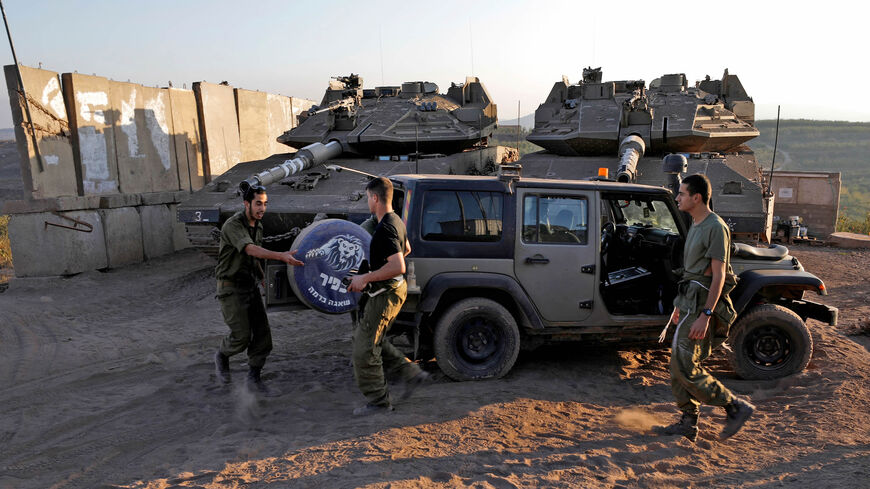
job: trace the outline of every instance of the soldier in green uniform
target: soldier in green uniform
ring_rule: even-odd
[[[217,297],[220,302],[222,314],[230,332],[222,341],[214,356],[217,377],[221,383],[228,384],[231,380],[228,358],[247,349],[249,371],[247,378],[247,387],[262,393],[269,393],[261,378],[261,371],[272,348],[271,332],[258,284],[263,278],[262,267],[257,259],[269,259],[281,261],[298,267],[304,264],[293,256],[297,251],[277,252],[262,248],[263,228],[261,221],[267,206],[267,195],[264,186],[253,186],[243,196],[244,209],[228,219],[222,227],[218,261],[215,272],[217,280]]]
[[[736,283],[730,264],[730,230],[723,220],[710,210],[711,185],[706,176],[698,174],[687,177],[681,184],[676,199],[680,210],[690,214],[694,222],[686,238],[684,250],[683,272],[669,325],[677,325],[673,337],[670,366],[672,391],[682,415],[679,421],[669,426],[657,428],[661,434],[680,434],[694,442],[698,434],[699,404],[725,407],[726,423],[719,439],[726,439],[738,431],[754,411],[754,406],[735,396],[699,364],[711,354],[712,350],[723,344],[736,314],[728,295]]]
[[[354,415],[364,415],[393,410],[383,370],[398,372],[406,386],[401,398],[407,398],[413,390],[427,380],[428,374],[404,355],[385,338],[407,295],[407,285],[402,277],[406,270],[404,257],[411,252],[403,221],[393,212],[392,205],[393,184],[386,178],[381,177],[371,180],[366,188],[369,209],[378,220],[370,244],[369,260],[371,272],[354,276],[348,287],[348,291],[361,292],[369,286],[360,324],[356,327],[353,337],[353,368],[357,385],[367,400],[367,404],[354,410]]]

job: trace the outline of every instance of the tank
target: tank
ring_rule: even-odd
[[[603,81],[602,68],[585,68],[580,83],[571,84],[566,77],[554,85],[546,99],[535,112],[535,126],[526,139],[545,150],[521,158],[523,176],[563,179],[581,179],[600,175],[600,169],[606,168],[609,177],[620,181],[673,187],[675,175],[703,173],[710,178],[713,188],[712,207],[729,225],[738,238],[770,240],[773,200],[766,190],[762,170],[752,150],[745,144],[760,134],[754,123],[754,104],[736,75],[729,74],[727,68],[719,81],[707,77],[690,87],[685,74],[668,74],[654,80],[647,86],[644,80]],[[686,165],[675,164],[675,159],[665,160],[667,155],[682,155]]]
[[[417,81],[365,90],[361,76],[352,74],[331,79],[322,101],[300,117],[297,126],[278,137],[278,141],[288,146],[288,153],[274,155],[262,160],[242,162],[213,179],[178,207],[178,220],[184,223],[188,238],[193,246],[212,256],[217,256],[221,224],[230,216],[243,209],[241,192],[247,185],[267,186],[268,208],[263,220],[265,246],[270,249],[287,250],[302,230],[315,221],[334,218],[360,223],[370,216],[363,188],[371,177],[406,173],[459,174],[492,173],[499,162],[516,160],[516,152],[486,145],[497,123],[497,109],[483,85],[477,77],[467,77],[464,83],[453,83],[443,95],[434,83]],[[288,289],[267,293],[267,306],[289,298]],[[270,282],[270,286],[287,286],[283,279]]]

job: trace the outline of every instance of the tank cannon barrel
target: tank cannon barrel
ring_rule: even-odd
[[[617,171],[616,181],[626,183],[634,183],[637,179],[637,164],[639,160],[643,155],[645,151],[645,145],[643,139],[635,135],[632,135],[625,138],[620,145],[619,150],[620,164]]]
[[[286,160],[281,164],[259,173],[250,177],[238,184],[243,196],[249,188],[259,185],[266,186],[289,176],[323,163],[340,155],[343,151],[340,143],[335,140],[328,143],[314,143],[306,146],[299,150],[294,158]]]

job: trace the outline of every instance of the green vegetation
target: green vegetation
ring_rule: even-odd
[[[12,268],[12,258],[8,230],[9,216],[0,216],[0,269]],[[0,279],[2,279],[2,274],[0,274]]]
[[[844,214],[839,214],[836,228],[838,231],[862,234],[870,234],[870,211],[864,216],[863,220],[852,218]]]
[[[489,142],[490,145],[496,145],[512,147],[517,147],[517,126],[501,126],[494,131],[492,137]],[[520,142],[518,147],[521,156],[543,150],[541,147],[529,142],[525,139],[531,130],[525,128],[521,128],[519,138]]]
[[[775,169],[780,170],[841,172],[840,213],[837,229],[843,231],[854,229],[865,229],[853,231],[867,233],[870,227],[868,216],[870,209],[870,123],[802,120],[781,120],[780,124]],[[775,120],[762,120],[755,123],[762,135],[748,143],[755,150],[759,163],[769,172],[777,126]]]

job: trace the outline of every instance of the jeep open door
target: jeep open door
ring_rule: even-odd
[[[515,273],[522,286],[545,321],[552,323],[573,323],[585,319],[591,312],[597,286],[595,270],[598,262],[597,245],[597,213],[593,211],[596,207],[594,192],[564,189],[542,190],[517,187],[517,236],[515,248]]]

